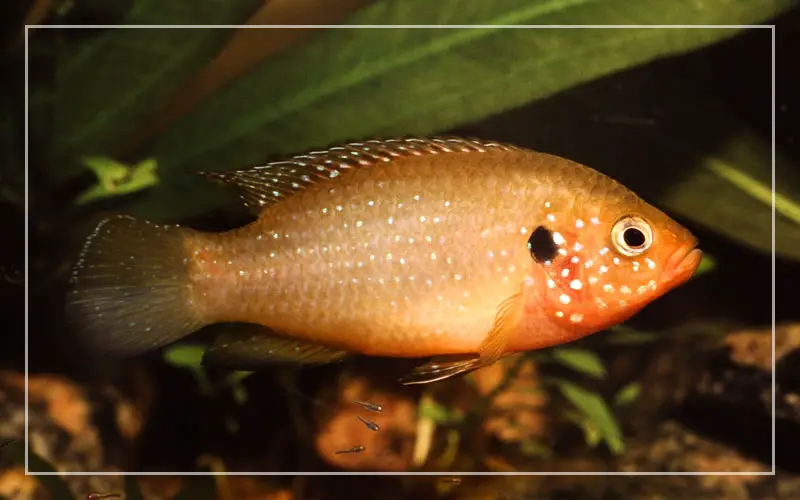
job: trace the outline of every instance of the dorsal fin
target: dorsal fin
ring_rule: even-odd
[[[254,210],[258,210],[321,181],[329,181],[345,171],[361,167],[374,165],[406,157],[441,154],[485,152],[492,150],[512,151],[521,149],[512,145],[472,138],[443,137],[413,137],[353,142],[319,151],[313,151],[286,159],[246,169],[206,172],[195,172],[199,175],[237,188],[246,206]]]

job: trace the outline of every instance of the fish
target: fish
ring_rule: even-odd
[[[360,422],[364,423],[366,427],[370,430],[375,431],[379,431],[380,429],[379,425],[374,422],[365,419],[360,416],[357,416],[357,418]]]
[[[366,449],[362,444],[346,450],[340,450],[335,452],[335,454],[340,454],[359,453],[365,451]]]
[[[375,412],[383,412],[383,405],[368,402],[360,401],[353,400],[352,403],[362,406],[364,409]]]
[[[134,356],[173,343],[206,326],[223,323],[230,324],[213,339],[202,362],[247,366],[287,363],[302,366],[336,363],[355,355],[415,359],[418,365],[399,381],[406,385],[431,383],[479,369],[509,355],[567,343],[624,322],[654,300],[689,280],[703,257],[696,237],[687,229],[611,177],[569,159],[502,142],[458,137],[404,137],[354,142],[241,169],[195,173],[236,191],[255,219],[241,227],[218,233],[203,232],[177,224],[163,224],[120,214],[101,220],[86,240],[70,277],[66,308],[88,346],[118,357]]]

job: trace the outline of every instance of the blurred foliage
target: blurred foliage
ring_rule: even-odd
[[[587,444],[594,447],[603,440],[614,455],[621,454],[625,448],[622,434],[616,419],[601,395],[585,389],[574,383],[560,378],[547,378],[542,381],[554,386],[561,394],[566,399],[575,407],[576,411],[568,413],[567,417],[583,429]]]
[[[636,400],[639,396],[641,392],[641,385],[635,382],[632,382],[622,388],[615,396],[614,401],[614,406],[624,406],[631,403]]]
[[[605,378],[607,372],[601,359],[594,353],[588,350],[571,347],[559,347],[551,350],[551,355],[554,360],[563,364],[581,373],[597,379]]]
[[[232,35],[233,29],[153,29],[110,29],[73,47],[67,46],[60,52],[53,95],[40,95],[40,105],[55,107],[55,151],[86,155],[111,154],[115,144],[127,134],[157,106],[211,59],[225,40]],[[134,25],[163,24],[238,24],[244,22],[262,0],[197,0],[190,2],[165,2],[158,0],[135,0],[119,24]],[[57,176],[70,174],[66,167],[53,173]]]
[[[37,480],[51,494],[54,499],[61,500],[73,500],[74,498],[69,487],[62,477],[58,475],[56,470],[48,461],[29,449],[28,452],[28,470],[33,473],[45,473],[53,475],[41,475],[37,476]],[[25,441],[19,440],[8,444],[3,448],[2,453],[6,454],[16,466],[25,466]]]
[[[349,24],[481,24],[478,29],[329,29],[271,56],[247,61],[249,70],[233,82],[212,85],[219,89],[213,96],[196,99],[197,107],[177,110],[184,115],[134,154],[158,160],[163,182],[123,207],[130,213],[158,219],[173,219],[201,214],[231,200],[222,189],[185,174],[189,171],[222,169],[261,163],[269,158],[343,141],[368,137],[435,133],[546,97],[590,80],[667,56],[681,53],[736,35],[737,29],[501,29],[494,24],[611,24],[623,13],[628,24],[750,24],[764,21],[792,5],[790,0],[660,0],[638,9],[639,0],[615,0],[611,2],[500,0],[467,3],[451,0],[431,3],[426,0],[379,0],[365,6],[343,21]],[[232,33],[225,29],[109,30],[83,43],[59,61],[53,101],[58,107],[55,123],[55,158],[78,154],[115,156],[145,131],[159,127],[158,106],[169,107],[192,83],[192,78],[215,53],[236,62]],[[713,152],[694,134],[658,138],[657,145],[697,164],[690,179],[678,180],[652,200],[764,252],[770,248],[769,148],[742,127],[734,140]],[[123,22],[145,24],[154,19],[179,23],[242,23],[262,5],[254,0],[224,2],[205,0],[187,10],[179,2],[164,11],[156,1],[135,0]],[[779,253],[798,257],[800,237],[796,192],[783,181],[778,196]],[[704,109],[710,123],[735,128],[723,110]],[[698,209],[712,189],[722,202]],[[54,174],[75,175],[67,161]],[[49,97],[38,104],[50,105]]]
[[[98,183],[80,196],[76,202],[80,205],[101,199],[128,194],[156,185],[158,181],[156,170],[157,166],[155,160],[146,160],[135,166],[128,166],[107,158],[91,157],[84,160],[87,167],[93,171],[98,179]]]

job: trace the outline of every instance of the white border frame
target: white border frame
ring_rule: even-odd
[[[353,471],[331,472],[227,472],[220,475],[231,476],[288,476],[293,475],[316,476],[539,476],[544,475],[565,476],[776,476],[776,418],[775,327],[776,316],[775,295],[776,285],[775,218],[776,86],[775,25],[542,25],[30,25],[26,24],[24,32],[25,72],[25,129],[24,134],[25,150],[24,154],[25,212],[25,306],[25,476],[217,476],[221,474],[210,472],[110,472],[106,471],[88,472],[29,472],[29,402],[28,395],[29,340],[28,259],[29,231],[28,195],[29,125],[28,95],[29,73],[29,29],[142,29],[163,28],[186,29],[210,28],[215,29],[267,29],[271,28],[294,29],[391,29],[395,28],[422,29],[488,28],[495,29],[622,29],[629,28],[652,29],[771,29],[772,98],[771,159],[772,177],[771,181],[772,201],[771,213],[772,323],[771,353],[772,357],[772,471],[738,472],[568,472],[545,472],[541,471],[523,472],[435,472],[416,471],[396,472]]]

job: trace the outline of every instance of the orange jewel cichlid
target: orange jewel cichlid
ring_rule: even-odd
[[[244,170],[209,172],[200,175],[237,187],[245,203],[257,212],[257,220],[241,228],[216,234],[118,216],[101,221],[87,241],[72,276],[68,306],[91,341],[115,355],[133,355],[172,343],[209,324],[235,323],[215,338],[204,360],[242,368],[269,362],[329,363],[353,354],[405,358],[434,358],[414,370],[404,381],[408,384],[432,382],[480,368],[510,354],[566,343],[625,321],[656,298],[690,279],[702,259],[697,240],[689,231],[609,177],[587,167],[559,157],[501,143],[461,138],[405,138],[352,143]]]

